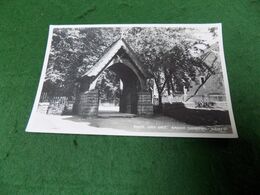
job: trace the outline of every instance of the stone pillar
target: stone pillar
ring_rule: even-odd
[[[132,105],[133,107],[131,100],[131,93],[128,93],[126,96],[126,113],[132,113]]]
[[[150,92],[138,92],[137,110],[137,114],[140,115],[152,115],[153,113],[152,97]]]
[[[96,116],[98,115],[99,99],[99,95],[98,90],[90,90],[92,91],[87,91],[81,94],[80,94],[78,106],[78,114],[81,116]]]

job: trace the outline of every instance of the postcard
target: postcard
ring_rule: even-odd
[[[49,34],[44,62],[37,92],[31,115],[25,132],[72,134],[101,135],[132,136],[178,137],[227,138],[238,138],[233,114],[226,68],[224,56],[221,24],[125,24],[93,25],[50,25]]]

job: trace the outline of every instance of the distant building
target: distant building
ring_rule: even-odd
[[[173,97],[172,95],[168,96],[167,93],[163,93],[162,99],[163,103],[184,102],[187,107],[197,108],[204,107],[209,107],[223,110],[227,109],[226,101],[226,97],[224,85],[223,75],[221,65],[218,42],[208,47],[203,44],[195,44],[192,50],[192,55],[201,58],[210,68],[214,67],[214,73],[208,78],[206,74],[197,73],[197,79],[191,83],[191,87],[188,89],[185,88]],[[194,95],[195,91],[197,93]]]

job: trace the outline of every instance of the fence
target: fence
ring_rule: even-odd
[[[191,96],[186,96],[182,94],[177,94],[177,95],[173,97],[172,95],[168,96],[162,96],[162,102],[163,104],[167,104],[184,103],[186,107],[191,108],[210,108],[223,110],[227,110],[228,106],[227,107],[226,96],[224,95],[211,94],[207,95],[196,95],[188,100],[189,101],[185,101]],[[158,98],[153,98],[153,104],[155,108],[159,105],[159,103]]]
[[[208,94],[210,95],[196,95],[190,99],[191,101],[196,102],[204,101],[205,102],[219,102],[226,101],[226,96],[224,95],[214,95]],[[190,97],[185,98],[187,99]]]
[[[196,95],[189,100],[189,102],[222,102],[226,101],[226,96],[224,95],[213,95],[209,94],[211,95]],[[191,96],[186,96],[183,94],[178,94],[173,97],[172,95],[166,96],[162,96],[162,103],[170,103],[170,104],[178,102],[184,102]],[[158,105],[158,98],[153,98],[153,103],[154,105]]]

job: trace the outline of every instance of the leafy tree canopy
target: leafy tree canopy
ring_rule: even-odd
[[[43,91],[47,92],[51,95],[59,94],[68,96],[73,95],[73,91],[76,78],[82,75],[93,66],[112,44],[120,38],[124,38],[143,63],[146,70],[155,81],[160,94],[166,87],[169,93],[174,93],[175,90],[184,86],[189,88],[190,81],[194,80],[197,71],[209,71],[205,68],[205,64],[199,58],[192,56],[192,49],[195,44],[202,43],[208,46],[217,34],[217,32],[215,28],[206,29],[207,36],[212,36],[207,40],[203,40],[196,29],[190,28],[159,28],[153,27],[149,28],[136,27],[132,28],[58,28],[54,29],[53,34],[50,54]]]

